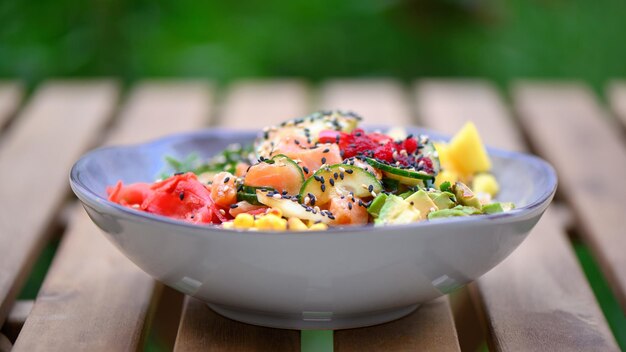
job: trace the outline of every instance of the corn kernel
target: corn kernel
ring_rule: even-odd
[[[233,229],[234,227],[234,221],[230,221],[222,223],[222,227],[225,229]]]
[[[271,214],[266,215],[258,218],[254,223],[256,228],[260,230],[276,230],[281,231],[287,229],[287,221],[275,215]]]
[[[323,231],[328,229],[328,227],[326,224],[322,223],[318,223],[311,225],[309,228],[310,231]]]
[[[295,217],[292,217],[288,219],[288,226],[290,230],[295,231],[306,231],[308,228],[300,219]]]
[[[476,193],[486,193],[494,197],[499,191],[499,185],[495,177],[491,174],[486,173],[482,173],[475,176],[472,183],[472,190]]]
[[[234,228],[241,229],[250,228],[254,226],[255,221],[253,216],[249,214],[245,213],[239,213],[234,220]]]

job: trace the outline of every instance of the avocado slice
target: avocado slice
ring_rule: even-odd
[[[470,215],[460,209],[456,209],[452,208],[453,209],[443,209],[432,212],[428,214],[428,219],[430,220],[447,218],[452,217],[459,217],[468,216]]]
[[[374,217],[374,218],[378,218],[380,214],[380,212],[388,196],[384,193],[381,193],[377,195],[367,209],[368,213]]]
[[[509,211],[515,208],[514,204],[509,202],[502,202],[504,203],[494,202],[496,203],[487,204],[482,207],[482,209],[483,213],[488,214],[492,214],[504,212]]]
[[[402,224],[415,222],[421,219],[419,210],[413,208],[410,204],[400,197],[393,195],[388,195],[381,209],[378,218],[374,220],[376,225],[391,224]]]
[[[439,209],[430,197],[429,197],[428,193],[423,190],[419,190],[408,197],[404,200],[411,205],[416,209],[420,211],[420,216],[422,219],[426,219],[428,215],[431,211],[435,211]]]
[[[458,202],[462,205],[469,206],[479,209],[483,208],[478,198],[474,194],[469,187],[461,182],[456,182],[454,186],[454,193]]]
[[[434,192],[429,192],[428,194],[431,199],[440,211],[440,209],[447,209],[452,208],[456,205],[454,201],[453,202],[454,196],[452,193],[446,192],[440,192],[436,191]]]

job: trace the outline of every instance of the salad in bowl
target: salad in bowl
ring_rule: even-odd
[[[168,136],[143,144],[107,147],[94,150],[81,157],[70,171],[70,184],[90,218],[119,250],[153,278],[202,301],[219,314],[242,322],[288,329],[344,329],[379,324],[407,315],[429,300],[448,293],[483,275],[509,255],[526,237],[550,203],[556,189],[556,174],[548,163],[532,155],[484,147],[474,125],[468,124],[451,138],[415,126],[361,126],[360,118],[352,113],[331,111],[316,113],[258,131],[238,131],[216,128]]]
[[[469,123],[448,143],[436,143],[427,134],[414,135],[397,128],[385,132],[377,131],[367,132],[359,126],[361,118],[352,112],[325,111],[264,128],[254,142],[246,146],[235,143],[207,161],[198,160],[191,156],[182,161],[168,157],[173,172],[152,183],[125,184],[121,181],[107,189],[109,200],[135,209],[197,224],[214,224],[229,229],[288,231],[324,230],[333,227],[364,225],[383,226],[504,212],[515,208],[512,202],[492,202],[500,187],[491,173],[491,161],[473,124]]]

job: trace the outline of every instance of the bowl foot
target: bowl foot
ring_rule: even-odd
[[[356,314],[340,315],[335,315],[331,312],[303,312],[300,314],[283,314],[257,311],[242,309],[207,303],[208,306],[217,313],[227,318],[246,323],[261,326],[285,329],[306,330],[312,330],[343,329],[356,328],[380,324],[401,318],[413,312],[420,305],[418,304],[397,308]]]

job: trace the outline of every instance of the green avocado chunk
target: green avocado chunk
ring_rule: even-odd
[[[455,206],[455,202],[453,201],[454,197],[455,196],[451,193],[447,192],[429,192],[428,194],[429,196],[432,200],[439,210],[452,208]]]
[[[443,209],[432,212],[428,214],[428,220],[442,219],[452,217],[457,217],[468,216],[470,215],[460,209],[456,209],[452,208],[454,209]]]
[[[367,209],[368,213],[373,217],[375,218],[379,217],[380,213],[381,210],[387,198],[387,194],[381,193],[377,195]]]
[[[420,211],[420,218],[425,219],[430,212],[438,210],[438,208],[431,198],[429,197],[428,193],[423,190],[419,190],[410,196],[405,199],[411,206]]]
[[[398,196],[392,195],[388,195],[380,211],[378,218],[375,219],[375,225],[394,224],[402,224],[411,223],[420,220],[420,211],[412,207],[410,203]]]
[[[515,208],[514,204],[509,202],[499,203],[500,202],[497,202],[489,204],[483,206],[482,209],[483,213],[488,214],[492,214],[504,212],[509,211]]]
[[[482,207],[478,199],[471,190],[470,188],[461,182],[456,182],[454,186],[454,193],[458,202],[462,205],[474,207],[481,210]]]

